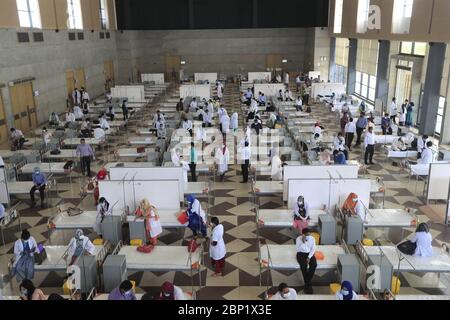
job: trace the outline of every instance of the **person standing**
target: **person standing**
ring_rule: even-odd
[[[296,92],[298,93],[300,89],[301,83],[301,79],[300,74],[298,74],[295,80],[296,84]]]
[[[85,143],[85,139],[80,139],[80,143],[77,147],[76,151],[76,155],[80,156],[81,170],[83,175],[91,176],[91,167],[90,169],[91,159],[95,161],[95,154],[91,146],[90,145]]]
[[[76,105],[80,105],[81,103],[82,95],[80,91],[77,89],[79,88],[75,88],[73,92],[72,93],[73,104]]]
[[[127,102],[126,100],[123,100],[122,105],[122,111],[123,117],[125,121],[128,119],[128,111],[129,113]]]
[[[87,103],[86,104],[90,101],[90,97],[88,93],[83,86],[82,88],[81,86],[81,100],[83,104]]]
[[[303,229],[303,234],[296,238],[296,242],[297,260],[300,266],[305,286],[304,289],[305,293],[309,294],[313,294],[313,291],[311,283],[317,266],[317,262],[314,255],[316,250],[315,238],[310,235],[310,230],[307,228]]]
[[[227,135],[230,131],[230,124],[231,120],[226,111],[225,112],[220,118],[221,130],[223,137],[224,141],[225,140]]]
[[[212,234],[211,232],[210,253],[211,263],[215,270],[213,277],[222,276],[223,274],[223,269],[225,262],[226,250],[225,243],[223,237],[224,233],[224,229],[223,225],[219,223],[219,219],[216,217],[212,217],[211,220]]]
[[[413,117],[413,111],[414,103],[412,102],[410,102],[406,108],[406,119],[405,123],[408,129],[409,128],[412,126],[413,122],[412,115]]]
[[[285,75],[284,79],[284,83],[288,88],[289,86],[289,79],[290,81],[289,76],[289,72],[286,72]]]
[[[221,148],[218,148],[216,151],[215,157],[218,163],[218,170],[220,177],[220,181],[223,182],[225,177],[225,175],[228,169],[228,164],[230,160],[230,155],[228,147],[226,145],[226,141],[224,140]]]
[[[17,282],[21,282],[22,280],[27,279],[32,280],[34,277],[34,261],[34,254],[37,248],[36,240],[32,237],[27,229],[24,229],[21,234],[21,238],[17,240],[14,245],[14,251],[15,259],[13,265],[13,272],[16,277]]]
[[[348,123],[346,125],[344,130],[345,132],[345,138],[346,144],[349,150],[350,151],[351,151],[351,147],[354,137],[356,130],[356,126],[353,118],[350,118]]]
[[[241,151],[241,155],[243,163],[241,165],[243,180],[241,183],[247,183],[248,181],[249,169],[251,152],[248,141],[244,141],[244,146]]]
[[[365,137],[365,157],[364,157],[366,165],[370,164],[374,164],[373,162],[373,158],[375,147],[375,136],[373,133],[373,128],[369,126],[368,132]],[[368,162],[369,159],[369,164]]]
[[[143,218],[145,226],[146,233],[147,243],[151,243],[154,247],[157,243],[157,237],[163,232],[157,209],[154,205],[150,203],[148,199],[144,198],[139,204],[139,208],[135,211],[135,222],[137,218]]]
[[[189,168],[190,167],[192,181],[195,182],[197,181],[196,172],[197,156],[197,152],[195,148],[195,143],[191,141],[190,158]]]
[[[392,101],[390,109],[390,113],[389,113],[392,123],[396,124],[396,118],[398,110],[395,96],[392,100]]]
[[[39,190],[41,202],[41,208],[45,208],[44,207],[45,189],[46,187],[47,180],[45,175],[41,171],[39,167],[35,167],[32,176],[33,185],[30,191],[30,196],[32,204],[32,207],[36,206],[35,195],[36,190]]]
[[[356,128],[357,138],[356,142],[355,147],[358,147],[361,143],[361,138],[362,134],[367,126],[368,125],[368,121],[364,113],[361,113],[356,123]]]
[[[176,111],[179,112],[185,111],[184,108],[184,102],[183,98],[180,98],[180,100],[177,104],[176,107]]]

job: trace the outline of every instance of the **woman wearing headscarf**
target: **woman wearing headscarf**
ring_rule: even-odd
[[[25,279],[30,279],[30,280],[34,278],[34,262],[35,264],[34,255],[35,251],[36,253],[37,245],[36,241],[30,234],[27,229],[23,230],[21,235],[21,239],[16,240],[14,247],[14,252],[15,258],[13,266],[14,273],[16,276],[16,281],[20,282]]]
[[[220,177],[221,182],[225,181],[224,180],[225,174],[227,172],[228,168],[228,164],[230,160],[230,155],[228,147],[226,146],[226,142],[224,139],[222,146],[216,150],[215,158],[218,164],[218,170]]]
[[[222,276],[222,270],[225,263],[226,249],[223,237],[224,233],[224,229],[223,225],[219,223],[219,219],[216,217],[211,217],[211,225],[212,229],[210,247],[210,253],[211,263],[215,270],[213,277]]]
[[[309,207],[308,203],[305,202],[303,196],[298,196],[297,201],[294,206],[293,213],[294,214],[293,219],[293,227],[298,230],[300,234],[302,234],[304,229],[308,227],[310,219],[309,211]]]
[[[79,257],[87,253],[89,255],[94,255],[95,251],[95,247],[88,237],[86,237],[81,229],[76,229],[74,237],[70,241],[68,247],[67,256],[70,260],[70,265],[73,265]]]
[[[157,213],[157,209],[154,205],[150,203],[148,199],[142,199],[135,213],[135,222],[137,218],[143,218],[144,220],[147,238],[147,242],[151,242],[152,246],[157,244],[157,238],[162,232],[162,228],[161,224],[160,219]]]
[[[97,212],[96,223],[95,228],[94,228],[97,234],[101,235],[101,224],[103,221],[104,217],[112,214],[112,209],[108,201],[103,197],[101,197],[98,202],[97,208]]]
[[[196,199],[194,195],[190,194],[187,198],[188,206],[187,212],[189,220],[188,225],[188,229],[189,227],[192,231],[195,238],[199,231],[205,238],[207,233],[206,230],[206,217],[204,212],[198,199]]]
[[[336,299],[339,300],[357,300],[358,298],[358,296],[354,290],[353,292],[353,287],[350,281],[343,281],[341,285],[341,289],[336,293]]]
[[[361,202],[358,198],[358,195],[354,193],[350,193],[346,200],[345,201],[342,208],[344,214],[351,215],[356,215],[360,216],[363,221],[365,220],[365,211],[363,206]]]
[[[236,112],[234,112],[231,117],[230,128],[234,133],[238,130],[238,113]]]
[[[412,126],[413,122],[413,111],[414,103],[412,102],[410,102],[406,108],[406,119],[405,123],[408,128],[410,128]]]
[[[158,300],[187,300],[184,294],[184,293],[180,287],[176,286],[171,283],[167,281],[165,282],[164,282],[161,288],[161,291],[159,295]]]

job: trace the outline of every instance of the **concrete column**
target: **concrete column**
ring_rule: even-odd
[[[335,64],[336,46],[336,38],[332,38],[334,37],[330,38],[330,45],[329,64],[329,77],[328,77],[331,82],[335,82],[336,62]]]
[[[358,40],[356,39],[349,39],[349,44],[348,65],[347,86],[347,93],[348,95],[353,94],[355,90],[356,74],[356,66],[357,52],[357,48]]]
[[[419,133],[422,134],[433,135],[435,131],[437,113],[440,94],[440,89],[445,57],[446,47],[446,43],[430,43],[430,48],[429,52],[425,83],[424,86],[424,91],[421,108]]]
[[[390,41],[386,40],[379,40],[379,49],[377,65],[377,80],[376,88],[375,99],[379,99],[383,102],[383,106],[387,106],[388,102],[389,88],[389,73],[390,51]]]

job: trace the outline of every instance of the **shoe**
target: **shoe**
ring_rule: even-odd
[[[372,165],[374,165],[374,163],[372,162],[369,163]]]

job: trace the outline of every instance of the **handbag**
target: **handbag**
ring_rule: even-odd
[[[51,151],[50,154],[54,155],[58,155],[61,154],[61,150],[57,149],[55,149]]]
[[[34,253],[34,258],[35,264],[41,265],[46,258],[47,258],[47,254],[45,249],[42,244],[39,244],[37,248],[37,251],[40,251]]]
[[[72,208],[68,208],[67,212],[70,217],[76,216],[82,214],[84,211],[79,208],[75,208],[71,207]]]
[[[190,241],[187,248],[188,252],[194,253],[197,249],[199,246],[196,241],[196,239],[195,241],[194,239]]]
[[[183,211],[178,217],[179,218],[177,218],[180,223],[181,224],[183,225],[189,222],[189,218],[187,213],[185,212],[187,211]]]
[[[145,147],[138,147],[137,149],[137,153],[144,153],[145,151]]]
[[[154,247],[153,245],[140,245],[142,246],[138,246],[136,250],[139,252],[144,253],[151,253],[153,251]]]
[[[68,170],[73,166],[74,162],[73,160],[70,160],[66,162],[63,168],[65,169],[63,170]]]
[[[417,247],[417,244],[408,240],[404,242],[399,244],[397,247],[399,251],[407,255],[412,255],[414,254]]]

